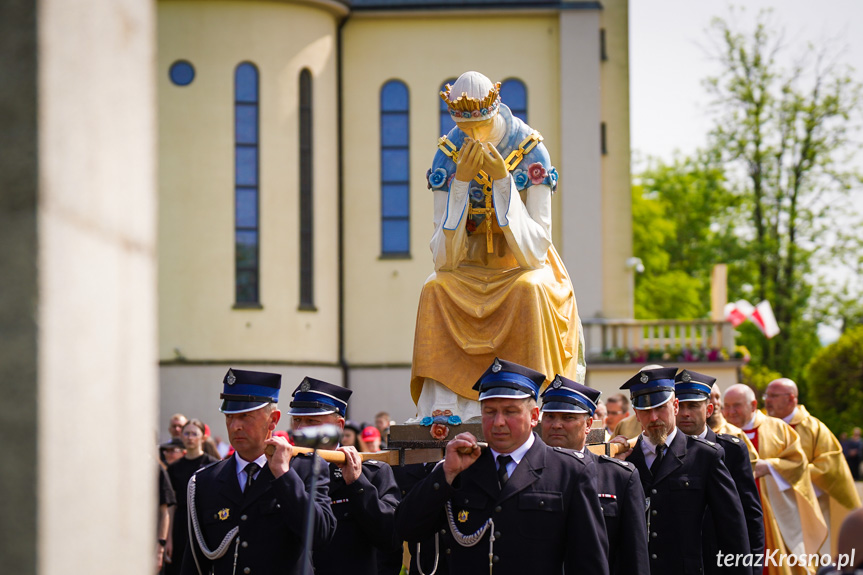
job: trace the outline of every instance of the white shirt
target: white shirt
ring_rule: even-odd
[[[505,455],[510,455],[513,459],[508,463],[506,468],[508,477],[512,477],[517,465],[524,457],[535,441],[534,434],[531,432],[528,439],[518,448],[512,452]],[[497,457],[502,454],[490,448],[492,454],[494,457],[496,468],[497,466]]]
[[[656,446],[652,444],[647,435],[643,433],[643,440],[641,443],[641,448],[645,457],[645,462],[648,468],[651,467],[656,458]],[[677,433],[677,427],[675,427],[671,433],[667,437],[665,443],[666,449],[670,446]]]
[[[706,425],[702,432],[696,435],[692,436],[693,437],[701,439],[706,439],[707,429]]]
[[[782,418],[785,423],[791,425],[791,420],[793,419],[797,412],[797,407],[795,407],[791,413],[786,417]]]
[[[238,480],[241,491],[244,491],[247,479],[247,475],[245,468],[250,462],[246,461],[235,452],[236,470]],[[254,461],[259,467],[259,471],[252,477],[256,478],[260,474],[260,470],[264,468],[267,464],[266,454],[263,454]]]

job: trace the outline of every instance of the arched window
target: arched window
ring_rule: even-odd
[[[380,95],[381,127],[381,195],[382,236],[381,251],[383,256],[408,257],[410,253],[409,189],[409,96],[407,86],[401,81],[393,80],[388,82],[382,87]]]
[[[517,79],[511,78],[502,82],[501,87],[501,101],[509,107],[513,115],[519,118],[527,124],[527,91],[524,83]]]
[[[439,97],[439,129],[440,135],[447,135],[451,129],[455,126],[455,123],[450,115],[445,101]],[[452,78],[444,81],[440,88],[440,92],[445,92],[447,83],[451,85],[456,81],[456,78]]]
[[[300,300],[299,305],[300,309],[314,310],[313,278],[313,204],[312,153],[312,78],[309,69],[302,69],[299,78],[299,221],[300,236],[299,240],[300,250]]]
[[[235,69],[235,273],[236,303],[240,305],[259,304],[259,299],[259,122],[259,81],[257,68],[249,62],[243,62]]]

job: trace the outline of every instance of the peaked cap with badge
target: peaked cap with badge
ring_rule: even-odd
[[[639,372],[622,385],[620,389],[630,390],[630,398],[634,408],[638,410],[652,409],[663,405],[673,398],[675,387],[675,382],[674,378],[678,368],[674,367],[646,369]]]
[[[675,394],[680,402],[695,401],[703,401],[709,398],[713,384],[716,380],[716,378],[689,370],[683,369],[675,377]]]
[[[518,399],[532,398],[537,399],[539,391],[546,378],[545,374],[512,362],[495,358],[494,362],[480,377],[472,388],[479,392],[479,401],[495,398]]]
[[[219,411],[225,414],[238,414],[253,411],[261,408],[268,404],[278,402],[281,383],[281,374],[242,370],[230,368],[223,379],[223,391],[219,396],[223,400]]]
[[[601,392],[557,374],[554,379],[541,395],[543,400],[541,412],[558,412],[587,413],[592,416],[595,412]]]
[[[306,376],[298,387],[293,391],[289,414],[293,416],[310,416],[336,414],[345,417],[349,399],[352,394],[352,390]]]

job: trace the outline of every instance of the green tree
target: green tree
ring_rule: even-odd
[[[736,287],[746,282],[748,260],[735,229],[740,199],[727,189],[724,172],[716,154],[700,151],[693,157],[679,157],[669,164],[653,159],[637,178],[632,190],[633,235],[634,254],[642,260],[645,270],[636,277],[635,303],[636,317],[640,319],[691,319],[705,317],[709,312],[711,271],[715,264],[730,262],[733,270],[730,276]]]
[[[735,191],[748,213],[746,243],[753,271],[751,284],[744,285],[733,297],[771,301],[781,333],[772,339],[743,337],[745,343],[764,364],[798,380],[808,359],[817,350],[815,302],[811,301],[814,269],[822,257],[848,257],[846,230],[835,224],[845,206],[841,201],[860,179],[858,174],[845,168],[848,156],[857,150],[850,136],[858,124],[857,109],[860,99],[860,86],[830,63],[825,54],[812,50],[788,71],[778,65],[776,56],[780,51],[780,37],[767,26],[768,13],[759,14],[752,33],[739,32],[722,19],[715,19],[712,26],[719,43],[720,74],[704,83],[714,98],[716,121],[711,137],[711,147],[721,157],[729,187]]]
[[[819,351],[812,359],[806,368],[806,379],[819,390],[817,394],[811,394],[807,401],[807,407],[831,429],[837,432],[850,429],[860,425],[860,417],[863,412],[863,338],[863,326],[858,326],[848,330],[835,342]]]

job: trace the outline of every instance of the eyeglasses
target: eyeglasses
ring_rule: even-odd
[[[762,395],[762,400],[772,399],[784,396],[788,396],[792,395],[790,393],[776,394],[772,394],[764,393],[766,394]]]
[[[625,413],[627,412],[621,411],[607,411],[607,415],[620,415]]]

